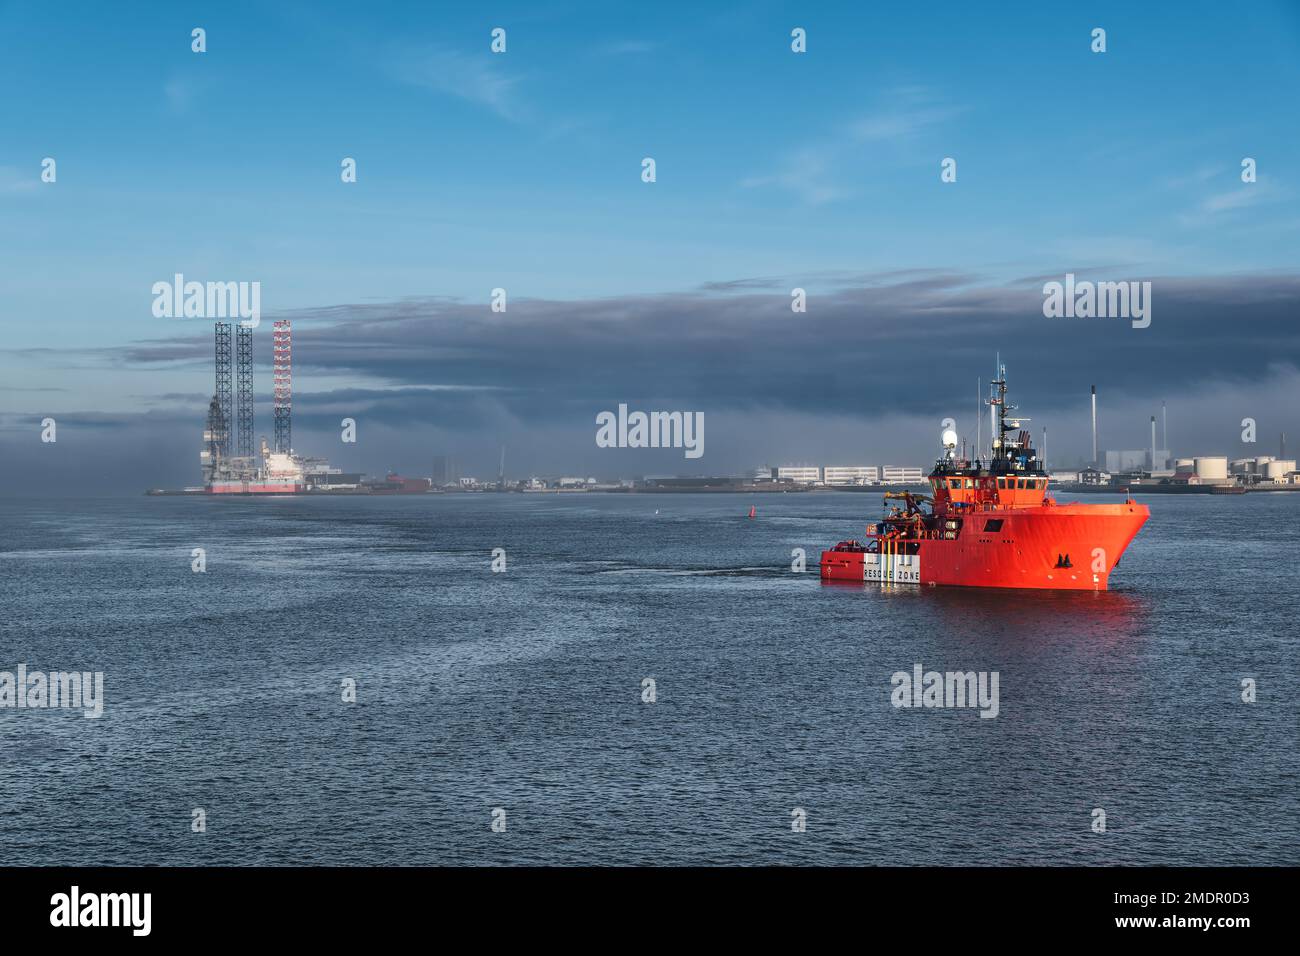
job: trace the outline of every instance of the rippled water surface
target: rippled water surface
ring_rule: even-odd
[[[1300,863],[1296,604],[1300,495],[1152,496],[1152,519],[1126,554],[1107,594],[823,586],[815,573],[819,548],[859,532],[878,495],[832,493],[746,497],[727,495],[436,496],[225,500],[190,498],[0,502],[0,668],[104,671],[104,714],[0,708],[0,863],[85,864],[791,863],[810,864],[1174,863]],[[927,669],[999,672],[1000,712],[894,709],[889,677],[918,663]],[[793,548],[807,549],[810,573],[790,572]],[[207,573],[191,572],[191,549],[206,549]],[[1245,677],[1258,681],[1258,702],[1240,701]],[[191,833],[192,809],[206,811],[207,832]],[[491,573],[493,548],[506,549],[506,572]],[[1108,833],[1091,832],[1094,808],[1105,809]],[[792,808],[806,810],[807,832],[792,831]],[[356,680],[357,703],[342,702],[343,679]],[[505,809],[506,832],[491,831],[493,808]],[[654,678],[658,700],[642,703],[644,678]]]

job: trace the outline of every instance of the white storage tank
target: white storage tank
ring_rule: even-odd
[[[1228,477],[1228,460],[1226,456],[1209,456],[1207,457],[1197,457],[1194,461],[1195,473],[1203,481],[1226,481]]]
[[[1194,471],[1194,458],[1179,458],[1175,460],[1176,471],[1182,473],[1190,473]]]
[[[1269,480],[1282,480],[1290,473],[1296,470],[1296,460],[1270,460],[1265,466],[1264,477]]]

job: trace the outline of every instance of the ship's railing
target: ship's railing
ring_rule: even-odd
[[[1005,510],[1020,507],[1034,506],[1043,503],[1048,496],[1046,491],[1040,494],[1034,494],[1024,491],[1019,494],[1010,494],[1004,499],[995,498],[972,501],[953,500],[949,502],[950,511],[955,514]]]
[[[904,536],[881,535],[874,532],[866,532],[865,537],[870,540],[893,542],[910,542],[932,540],[954,540],[958,533],[957,529],[937,529],[933,530],[923,530]]]

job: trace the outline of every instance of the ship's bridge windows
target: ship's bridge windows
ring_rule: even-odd
[[[965,485],[966,489],[973,489],[974,485],[973,480],[968,477],[965,481]]]

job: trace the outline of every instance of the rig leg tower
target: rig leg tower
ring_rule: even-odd
[[[251,469],[254,452],[254,408],[252,328],[241,324],[236,329],[237,390],[236,394],[237,444],[236,455],[246,461]]]
[[[292,364],[291,359],[291,323],[287,320],[278,320],[273,323],[273,376],[274,398],[274,452],[289,454],[292,450],[291,425]]]

